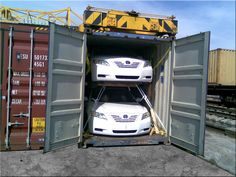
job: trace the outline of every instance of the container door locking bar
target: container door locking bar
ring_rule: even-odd
[[[10,107],[11,99],[10,101],[11,97],[10,98],[11,90],[11,75],[12,71],[11,73],[12,57],[12,48],[13,32],[13,27],[10,28],[9,37],[9,56],[8,63],[9,61],[8,66],[8,82],[7,99],[7,117],[6,126],[6,130],[5,145],[6,149],[9,149],[9,131],[10,115]]]
[[[29,96],[28,105],[28,129],[26,142],[27,144],[27,148],[30,148],[30,137],[31,121],[31,114],[32,98],[31,100],[32,96],[32,74],[33,66],[32,68],[33,60],[33,50],[34,44],[33,46],[34,40],[34,31],[35,30],[31,29],[30,40],[31,38],[31,45],[30,52],[31,50],[30,57],[30,62],[29,71],[30,75],[29,82],[29,94],[28,98]]]

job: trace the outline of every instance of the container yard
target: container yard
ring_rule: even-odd
[[[215,50],[211,50],[209,54],[208,77],[208,93],[207,102],[208,100],[207,106],[206,125],[222,130],[227,134],[231,134],[235,135],[236,129],[235,125],[236,111],[235,107],[236,103],[236,97],[235,93],[236,85],[236,72],[235,68],[236,64],[236,50],[219,49],[221,48]]]
[[[236,101],[234,92],[236,83],[235,76],[235,50],[219,49],[210,51],[210,31],[204,32],[180,38],[176,37],[179,25],[177,17],[143,13],[133,11],[125,11],[87,6],[83,13],[83,17],[73,12],[70,8],[49,12],[34,10],[26,11],[33,18],[41,18],[40,13],[54,18],[53,22],[46,19],[47,24],[43,25],[33,24],[33,20],[26,23],[19,22],[14,15],[16,11],[24,14],[25,10],[6,7],[1,7],[0,35],[1,69],[0,75],[1,79],[1,97],[0,144],[2,161],[8,159],[7,163],[1,164],[1,175],[55,175],[112,175],[116,174],[127,175],[154,175],[158,174],[173,175],[229,175],[234,174],[235,159],[228,155],[234,153],[235,146],[231,142],[235,140],[236,112],[235,107]],[[230,145],[230,150],[224,147],[218,152],[211,151],[219,145],[227,141]],[[83,21],[80,25],[74,25],[71,14]],[[65,19],[56,15],[65,11]],[[117,173],[117,167],[122,168],[123,173]],[[219,158],[219,153],[227,155]],[[146,164],[141,168],[137,169],[141,164]],[[91,171],[84,170],[91,166]],[[64,162],[56,160],[63,158]],[[214,142],[219,143],[214,147]],[[31,15],[36,12],[40,14]],[[20,165],[22,169],[17,170]]]
[[[231,173],[235,174],[235,159],[231,159],[228,155],[232,150],[235,151],[236,120],[236,111],[235,107],[236,103],[235,91],[236,87],[236,77],[235,73],[236,59],[236,54],[235,50],[223,49],[218,49],[209,51],[208,76],[208,94],[207,98],[206,119],[206,124],[209,128],[208,129],[210,130],[205,137],[211,137],[212,139],[209,138],[209,144],[206,144],[206,148],[205,153],[208,160],[212,161],[225,169],[228,169]],[[213,150],[218,149],[218,146],[224,146],[225,143],[228,146],[220,150],[216,150],[220,153],[218,154],[213,154],[215,153],[210,151]],[[233,161],[232,166],[227,165],[225,164],[229,164],[229,161]]]

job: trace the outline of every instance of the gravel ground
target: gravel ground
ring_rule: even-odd
[[[122,147],[91,148],[85,149],[78,149],[77,146],[72,146],[45,154],[41,151],[24,151],[0,152],[0,162],[1,176],[19,176],[23,175],[32,176],[97,176],[148,176],[164,176],[162,175],[171,176],[228,176],[236,173],[235,167],[235,155],[236,157],[235,148],[235,137],[231,137],[224,134],[224,132],[211,128],[206,128],[205,147],[205,159],[211,162],[210,163],[188,153],[173,146],[158,145],[156,146],[144,146]]]
[[[223,131],[221,131],[211,128],[207,128],[206,130],[205,143],[205,158],[210,161],[216,164],[220,167],[228,171],[233,174],[236,174],[236,145],[236,141],[235,137],[225,135]]]
[[[32,176],[108,176],[183,176],[232,176],[231,174],[213,165],[174,146],[160,145],[155,146],[112,147],[100,148],[77,149],[77,146],[73,146],[44,154],[40,151],[25,151],[5,152],[1,152],[1,176],[19,176],[23,175]]]

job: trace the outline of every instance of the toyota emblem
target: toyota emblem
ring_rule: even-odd
[[[125,61],[126,64],[130,64],[130,61]]]
[[[128,115],[123,115],[123,118],[127,119],[128,117]]]

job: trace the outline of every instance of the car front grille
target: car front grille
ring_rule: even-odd
[[[128,76],[116,75],[116,78],[119,79],[138,79],[140,77],[138,76]]]
[[[138,116],[139,115],[133,115],[129,116],[127,115],[123,115],[123,117],[121,117],[118,115],[111,115],[113,119],[117,122],[135,122],[135,121]]]
[[[134,133],[138,130],[113,130],[113,133]]]
[[[120,68],[137,68],[139,64],[139,62],[131,62],[128,64],[123,63],[119,61],[115,61],[114,63]]]

